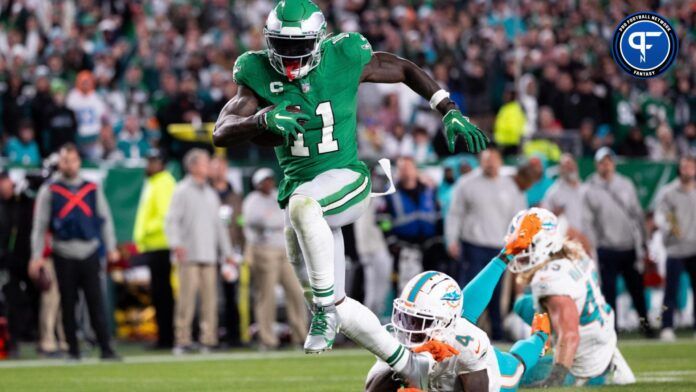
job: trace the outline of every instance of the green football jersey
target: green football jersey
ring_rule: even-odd
[[[663,122],[667,123],[670,127],[674,127],[674,107],[667,99],[648,96],[641,102],[641,112],[644,121],[642,129],[645,136],[653,136],[658,126]]]
[[[331,169],[346,168],[369,174],[366,165],[359,160],[356,129],[357,123],[357,93],[363,68],[372,58],[372,50],[368,41],[358,33],[342,33],[324,40],[321,45],[321,60],[318,66],[309,72],[304,78],[291,81],[274,70],[269,62],[267,50],[246,52],[238,58],[234,66],[233,75],[235,82],[251,89],[261,99],[260,106],[264,107],[280,103],[286,100],[292,105],[299,105],[303,113],[313,116],[304,126],[305,132],[287,146],[276,146],[275,152],[285,176],[279,187],[279,202],[283,208],[292,191],[302,183],[311,180],[318,175]]]

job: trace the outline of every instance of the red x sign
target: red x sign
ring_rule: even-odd
[[[57,184],[53,184],[49,187],[52,191],[64,197],[68,201],[59,212],[59,218],[63,218],[66,216],[76,207],[80,208],[87,217],[92,217],[93,213],[90,207],[84,202],[84,198],[92,191],[96,190],[96,185],[92,183],[88,183],[74,194],[69,190]]]

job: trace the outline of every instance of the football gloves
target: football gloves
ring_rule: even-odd
[[[477,153],[485,149],[489,139],[479,128],[471,123],[467,117],[463,116],[461,112],[455,108],[446,113],[443,119],[444,128],[449,150],[452,154],[454,152],[456,139],[458,135],[462,135],[466,143],[466,150],[471,153]]]
[[[265,129],[284,138],[286,146],[290,144],[290,137],[296,139],[298,133],[303,133],[305,130],[299,121],[309,121],[310,116],[301,112],[291,112],[286,109],[290,105],[290,101],[283,101],[272,109],[264,114]]]
[[[441,362],[448,358],[452,356],[459,355],[459,351],[446,343],[434,340],[430,340],[424,344],[414,348],[412,352],[419,353],[424,352],[428,352],[432,355],[436,362]]]
[[[541,230],[541,221],[536,214],[526,214],[523,218],[516,230],[511,235],[507,237],[507,241],[505,245],[505,253],[509,255],[516,255],[529,248],[535,235]]]

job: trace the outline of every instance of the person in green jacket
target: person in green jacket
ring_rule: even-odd
[[[164,170],[164,159],[157,151],[153,150],[148,157],[146,169],[147,177],[138,206],[134,230],[134,241],[145,263],[149,266],[151,274],[151,290],[152,300],[156,313],[156,321],[158,328],[158,339],[154,348],[161,349],[171,349],[173,345],[173,314],[174,302],[172,288],[170,280],[171,267],[169,246],[164,228],[165,217],[169,209],[170,202],[177,182],[170,173]]]

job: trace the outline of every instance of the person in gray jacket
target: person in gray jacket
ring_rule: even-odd
[[[199,149],[191,149],[184,158],[184,164],[188,175],[176,186],[165,222],[165,230],[179,273],[179,294],[175,309],[175,340],[174,355],[193,351],[191,326],[195,311],[196,299],[200,294],[200,341],[202,345],[201,351],[206,352],[218,345],[217,284],[218,260],[223,259],[229,263],[234,264],[233,253],[228,233],[219,214],[220,208],[220,200],[218,195],[208,182],[208,177],[210,158],[206,151]]]
[[[655,221],[662,235],[667,254],[666,279],[662,318],[662,330],[659,337],[663,340],[672,341],[676,339],[673,329],[673,314],[676,307],[680,276],[684,270],[688,273],[693,287],[696,282],[696,156],[687,156],[681,158],[679,165],[679,177],[668,184],[661,190],[657,198],[655,213]]]
[[[602,147],[596,153],[594,158],[597,171],[587,180],[583,201],[583,214],[584,226],[591,241],[597,248],[598,260],[604,296],[611,307],[616,309],[616,288],[618,275],[622,274],[635,308],[641,320],[641,328],[648,338],[655,335],[648,323],[642,275],[636,269],[637,251],[645,249],[644,234],[644,218],[635,187],[630,179],[616,172],[615,154],[609,147]]]
[[[43,257],[47,232],[51,233],[52,256],[60,295],[63,327],[69,348],[69,360],[79,360],[81,355],[76,333],[77,327],[75,310],[78,299],[78,289],[83,291],[93,329],[96,335],[101,351],[101,359],[106,360],[116,360],[120,359],[112,349],[107,328],[104,298],[100,275],[102,271],[100,260],[100,247],[102,243],[107,252],[107,259],[111,262],[117,261],[119,257],[112,218],[107,202],[100,186],[84,179],[80,175],[81,160],[76,145],[66,144],[59,151],[58,172],[40,188],[37,196],[31,236],[32,254],[29,269],[30,276],[38,277],[47,260]]]
[[[527,208],[527,197],[512,177],[500,173],[503,162],[499,151],[489,147],[480,154],[480,168],[460,178],[455,185],[446,221],[445,232],[449,252],[451,257],[458,261],[457,281],[462,287],[472,280],[500,250],[503,245],[502,241],[507,231],[509,222],[519,211]],[[503,338],[502,323],[500,311],[500,285],[495,290],[490,303],[491,335],[492,340],[499,340]]]

